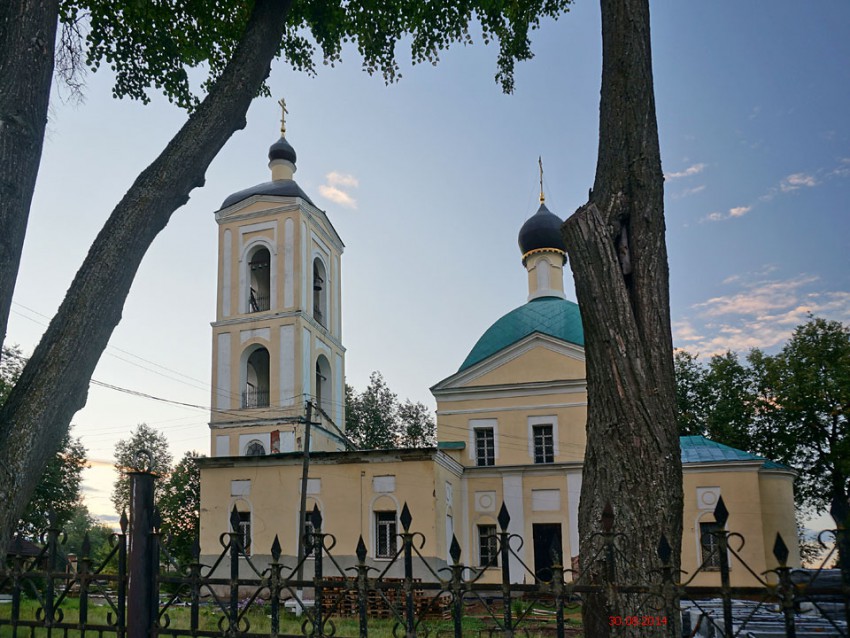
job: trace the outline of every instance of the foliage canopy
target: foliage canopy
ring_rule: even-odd
[[[765,456],[794,468],[799,472],[794,488],[798,506],[812,512],[846,508],[850,484],[850,329],[839,322],[813,317],[796,329],[781,351],[771,356],[755,348],[742,360],[733,351],[712,357],[706,365],[698,362],[696,356],[680,351],[676,356],[677,396],[682,434],[703,434],[720,442]]]
[[[498,42],[497,81],[505,92],[513,92],[515,62],[532,58],[530,32],[538,28],[543,17],[555,19],[568,10],[571,0],[530,0],[520,3],[507,0],[445,2],[441,0],[371,0],[347,3],[322,0],[306,0],[293,3],[277,55],[295,69],[315,75],[318,53],[326,66],[340,62],[346,45],[350,43],[360,55],[365,72],[381,75],[388,84],[402,77],[396,51],[401,42],[409,43],[412,62],[437,64],[441,52],[455,43],[472,44],[470,24],[479,24],[483,43]],[[193,88],[189,70],[201,67],[208,73],[201,90],[207,89],[224,70],[248,22],[252,1],[212,2],[185,0],[175,3],[131,2],[117,4],[108,0],[67,0],[61,3],[61,19],[65,33],[86,41],[73,45],[85,50],[87,66],[95,70],[106,64],[117,74],[113,95],[149,102],[151,89],[162,92],[171,101],[189,110],[198,104],[198,93]],[[86,26],[86,36],[82,36],[81,22]],[[260,92],[269,94],[265,85]]]

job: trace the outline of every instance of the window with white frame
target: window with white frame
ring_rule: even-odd
[[[498,567],[498,554],[497,533],[495,525],[478,525],[479,566],[484,567]]]
[[[245,555],[250,557],[251,553],[251,511],[243,511],[238,513],[238,528],[234,531],[238,532],[238,541]]]
[[[699,525],[700,537],[701,557],[703,569],[707,571],[715,571],[720,569],[720,551],[717,533],[723,529],[716,521],[702,522]]]
[[[265,447],[261,441],[257,440],[253,440],[246,446],[245,453],[246,456],[261,456],[266,455],[266,451]]]
[[[270,293],[271,289],[270,264],[270,254],[267,248],[261,246],[252,252],[249,263],[250,284],[249,288],[248,311],[250,313],[266,311],[270,309]]]
[[[474,429],[475,441],[475,458],[477,466],[493,466],[495,463],[495,437],[494,428],[490,427],[479,427]]]
[[[532,426],[533,438],[534,464],[539,464],[554,463],[554,437],[552,424],[537,424]]]
[[[396,555],[397,542],[396,532],[397,528],[395,511],[377,511],[375,514],[375,530],[376,534],[375,539],[375,558],[391,558]]]

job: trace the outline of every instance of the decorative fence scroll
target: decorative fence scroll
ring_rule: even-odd
[[[450,546],[451,565],[436,570],[420,552],[426,538],[416,530],[407,504],[402,509],[395,554],[379,568],[367,563],[367,548],[361,537],[355,550],[356,565],[345,568],[336,560],[336,537],[323,530],[321,513],[315,508],[311,516],[312,531],[304,536],[314,576],[298,580],[300,563],[285,564],[277,536],[270,549],[271,563],[261,570],[244,550],[239,531],[221,534],[221,551],[212,564],[201,564],[197,543],[191,565],[177,566],[167,552],[153,504],[153,475],[144,471],[132,473],[131,524],[125,514],[107,557],[95,562],[87,541],[73,571],[62,560],[63,533],[52,526],[44,533],[42,550],[35,556],[11,555],[0,574],[0,592],[11,600],[0,607],[0,636],[116,636],[120,638],[146,638],[154,636],[230,637],[337,636],[368,636],[377,624],[391,624],[394,637],[454,636],[574,636],[578,626],[567,617],[584,596],[601,592],[604,585],[586,581],[582,574],[563,567],[558,547],[553,549],[551,574],[536,574],[521,559],[522,538],[508,532],[509,514],[504,504],[500,510],[493,565],[473,567],[464,563],[464,553],[455,537]],[[629,558],[623,550],[625,535],[617,530],[613,512],[607,507],[593,555],[582,559],[586,563],[599,561],[619,591],[634,595],[641,616],[610,617],[611,624],[653,626],[657,635],[669,635],[675,619],[667,618],[661,601],[673,596],[681,601],[682,636],[833,636],[850,637],[850,570],[793,570],[787,566],[788,548],[778,534],[773,552],[780,566],[766,573],[754,573],[741,557],[744,538],[735,532],[713,531],[703,564],[692,574],[676,574],[671,566],[671,549],[665,537],[659,539],[658,556],[661,567],[652,578],[630,583]],[[758,586],[731,587],[731,566],[749,571]],[[710,569],[720,577],[720,587],[693,586],[696,576]],[[719,527],[725,530],[728,514],[721,498],[714,513]],[[500,568],[499,583],[482,582],[486,568]],[[240,528],[235,508],[230,519],[233,531]],[[848,532],[842,529],[829,533],[841,542]],[[835,548],[824,558],[824,566],[835,560]],[[403,577],[388,576],[400,564]],[[510,566],[519,564],[523,574],[513,574]],[[95,605],[108,612],[92,614]],[[290,612],[294,608],[302,612],[297,618]]]

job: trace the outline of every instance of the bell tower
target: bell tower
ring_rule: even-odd
[[[311,451],[344,449],[344,349],[341,339],[341,256],[345,246],[324,211],[320,210],[294,180],[297,154],[286,138],[286,105],[282,99],[281,137],[270,147],[268,155],[272,179],[228,196],[214,216],[218,225],[218,274],[216,319],[212,324],[212,407],[210,423],[212,456],[262,455],[303,450],[307,400],[320,408],[312,414]]]

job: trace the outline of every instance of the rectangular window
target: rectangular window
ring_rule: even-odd
[[[498,556],[497,533],[495,525],[478,525],[479,547],[479,566],[484,567],[498,567]]]
[[[554,450],[553,427],[551,424],[533,425],[534,462],[537,464],[550,463],[554,463]]]
[[[700,524],[700,536],[701,556],[704,570],[711,571],[716,571],[720,569],[720,558],[718,538],[712,534],[723,529],[715,522],[704,522]]]
[[[247,556],[251,555],[251,512],[238,512],[239,521],[237,530],[238,534],[238,540],[241,546],[243,553]]]
[[[494,429],[490,427],[475,428],[475,439],[476,461],[476,466],[493,466],[495,463],[495,442]]]
[[[375,512],[376,543],[375,552],[376,558],[393,558],[396,553],[396,511]]]

